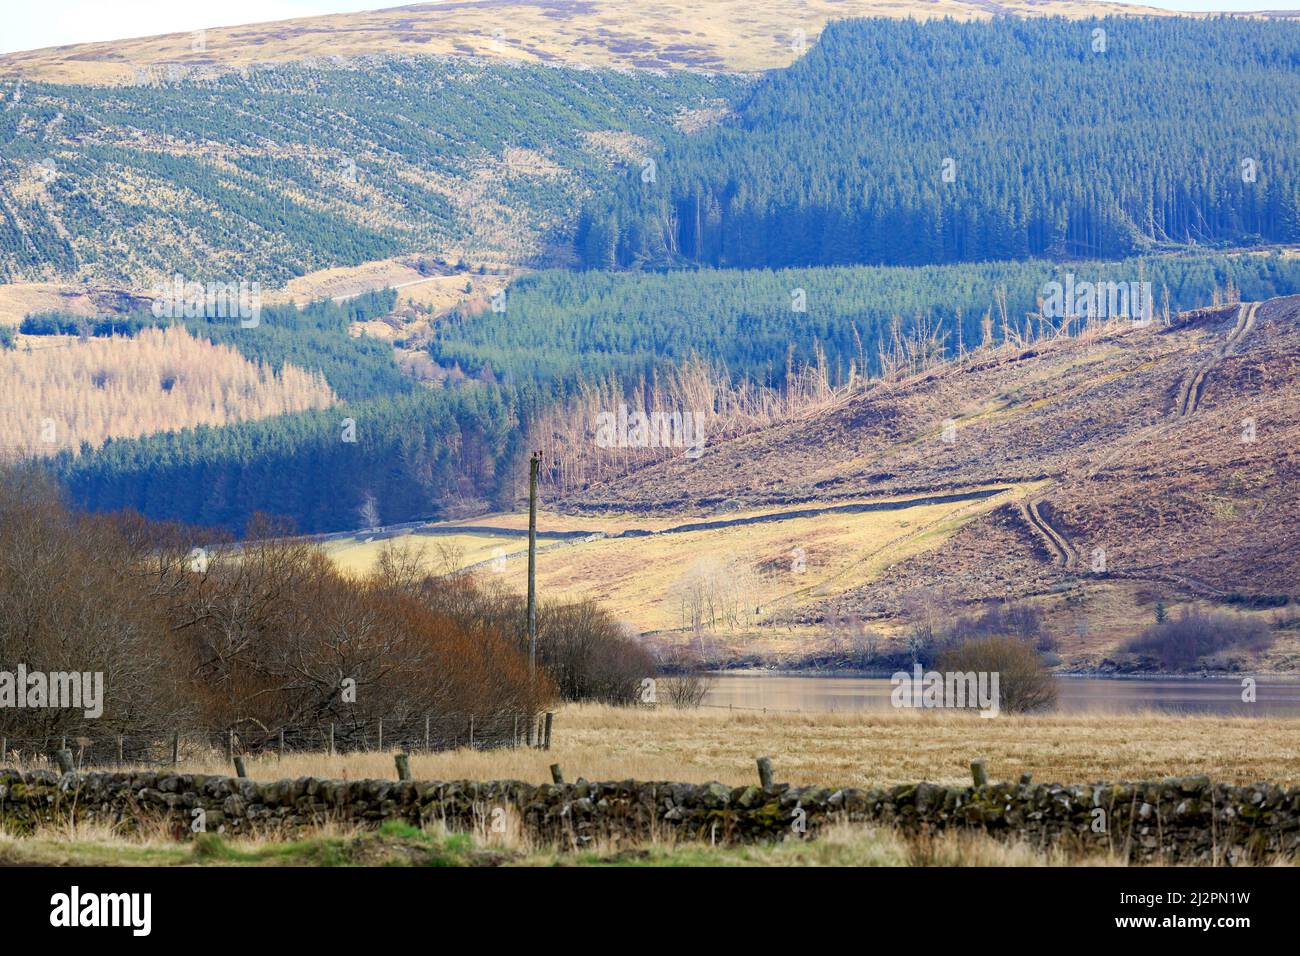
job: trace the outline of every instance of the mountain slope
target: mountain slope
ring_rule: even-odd
[[[728,100],[741,85],[736,79],[683,73],[658,75],[395,58],[366,64],[302,64],[202,81],[154,76],[138,87],[80,87],[32,83],[0,83],[0,281],[71,281],[125,284],[142,291],[176,273],[207,279],[234,276],[278,285],[309,272],[415,253],[454,261],[533,263],[567,236],[572,206],[616,175],[616,163],[677,135],[681,118]]]
[[[1291,413],[1300,397],[1300,296],[1210,307],[1139,328],[1126,319],[1027,347],[1003,345],[905,379],[880,383],[828,410],[729,441],[709,441],[699,459],[682,455],[575,494],[544,486],[537,587],[548,597],[592,597],[661,646],[687,646],[719,662],[796,667],[889,667],[910,662],[937,635],[978,627],[991,616],[1034,640],[1068,669],[1209,669],[1254,673],[1289,672],[1300,666],[1296,582],[1300,564],[1294,505],[1300,486],[1300,429]],[[515,513],[331,537],[330,554],[350,570],[367,570],[385,545],[392,542],[435,567],[471,567],[519,593],[526,587],[525,515]],[[1160,659],[1131,652],[1126,644],[1162,619],[1176,624],[1157,631]],[[1203,628],[1217,650],[1201,651],[1183,626]]]
[[[201,39],[184,34],[35,50],[0,56],[0,73],[53,82],[120,83],[133,81],[138,72],[169,64],[185,70],[210,71],[261,63],[329,57],[353,58],[383,54],[468,55],[528,62],[604,66],[752,71],[786,66],[796,58],[800,42],[812,42],[829,20],[861,16],[986,18],[997,15],[1096,17],[1109,12],[1168,16],[1166,11],[1134,4],[1022,0],[784,0],[676,0],[643,5],[614,0],[467,0],[459,2],[417,4],[363,13],[350,13],[206,30]]]
[[[565,499],[569,510],[694,514],[801,502],[958,491],[974,487],[1020,485],[1034,489],[973,520],[936,549],[901,561],[878,578],[798,614],[896,610],[897,596],[914,587],[954,587],[968,600],[1042,593],[1077,581],[1140,582],[1181,595],[1223,600],[1239,594],[1265,599],[1293,593],[1300,566],[1300,535],[1292,516],[1300,486],[1300,430],[1291,411],[1300,400],[1300,296],[1259,303],[1228,305],[1182,314],[1166,326],[1135,327],[1125,319],[1072,338],[984,352],[900,382],[884,383],[828,412],[707,448],[699,459],[676,458]]]
[[[1085,21],[997,19],[978,23],[859,20],[833,24],[797,65],[763,76],[727,118],[699,135],[666,144],[653,186],[627,177],[611,195],[594,195],[575,234],[575,252],[589,268],[711,266],[753,268],[853,264],[914,264],[995,259],[1117,257],[1169,245],[1300,241],[1300,162],[1276,130],[1300,127],[1300,24],[1229,20],[1112,18]]]

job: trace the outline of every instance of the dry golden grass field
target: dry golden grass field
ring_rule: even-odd
[[[723,528],[634,537],[560,541],[539,539],[538,578],[540,593],[552,600],[595,599],[628,627],[665,645],[691,642],[696,632],[692,608],[710,601],[718,616],[700,622],[716,661],[761,659],[782,666],[799,666],[800,659],[825,651],[832,634],[813,612],[829,603],[850,598],[907,562],[933,552],[983,516],[1037,488],[1040,483],[1007,484],[1008,492],[975,501],[919,505],[896,510],[830,514]],[[484,579],[521,594],[526,590],[526,537],[470,530],[448,535],[456,527],[525,531],[526,513],[488,515],[432,525],[442,533],[425,533],[419,528],[393,535],[365,532],[328,539],[322,547],[341,569],[354,574],[368,574],[385,547],[409,548],[432,574],[471,568]],[[1154,601],[1149,584],[1118,579],[1079,580],[1071,591],[1047,591],[1021,600],[1039,611],[1050,633],[1060,635],[1059,654],[1068,667],[1092,667],[1149,623]],[[590,531],[612,535],[631,528],[658,531],[702,520],[750,518],[791,509],[771,506],[710,515],[567,515],[543,510],[539,514],[540,532]],[[1281,630],[1259,669],[1287,672],[1300,657],[1300,631]],[[864,623],[886,641],[902,638],[902,623],[889,617],[869,617]],[[1216,609],[1217,613],[1258,618],[1272,624],[1278,612]],[[1172,615],[1198,602],[1165,597],[1166,610]],[[1087,630],[1077,628],[1081,614],[1086,614]]]
[[[264,304],[275,305],[291,302],[301,304],[323,298],[346,298],[374,290],[393,288],[398,291],[398,305],[413,304],[432,308],[438,312],[444,312],[467,301],[464,286],[469,281],[480,295],[491,295],[506,285],[513,273],[483,275],[460,273],[445,275],[422,275],[409,257],[398,257],[314,271],[292,279],[282,288],[265,292],[263,299]],[[439,250],[448,255],[455,255],[459,250]]]
[[[668,631],[684,627],[683,601],[708,590],[738,628],[756,625],[773,612],[868,583],[887,566],[938,545],[970,519],[993,508],[1017,493],[1015,489],[977,501],[917,505],[893,510],[825,514],[737,526],[634,537],[539,543],[538,586],[542,593],[559,600],[594,598],[640,632]],[[458,552],[459,566],[466,567],[498,558],[502,561],[481,570],[521,594],[526,587],[526,538],[482,533],[423,535],[417,530],[396,540],[397,544],[418,550],[430,571],[444,570],[452,552]],[[579,517],[540,513],[539,529],[544,531],[588,530],[609,535],[630,528],[658,530],[705,520],[743,520],[786,510],[770,507],[712,515],[645,518],[626,515]],[[369,570],[387,541],[364,533],[351,538],[330,540],[325,549],[341,567],[359,574]],[[507,529],[526,528],[526,515],[488,515],[459,524]]]
[[[1031,773],[1036,781],[1071,783],[1207,774],[1212,780],[1238,784],[1265,780],[1291,786],[1300,781],[1300,720],[1151,715],[1002,717],[988,721],[972,714],[924,712],[796,715],[578,705],[557,711],[551,750],[456,751],[410,757],[415,779],[517,779],[535,783],[550,782],[549,764],[560,763],[566,779],[708,781],[737,785],[756,782],[755,756],[771,755],[777,780],[795,785],[878,786],[926,780],[950,785],[968,785],[970,758],[983,756],[993,782]],[[1128,862],[1108,853],[1066,848],[1045,849],[969,831],[919,837],[868,825],[834,824],[813,840],[719,847],[677,840],[670,831],[638,844],[601,842],[580,850],[538,842],[512,816],[503,832],[447,833],[437,824],[422,830],[395,821],[369,832],[328,824],[303,834],[274,834],[229,839],[213,833],[180,842],[162,826],[130,832],[93,824],[48,827],[26,836],[0,831],[0,865],[227,866],[996,866],[1124,866]],[[331,756],[318,753],[247,759],[248,774],[258,780],[314,776],[339,779],[394,778],[394,753],[373,752]],[[223,753],[183,758],[180,771],[229,774]]]
[[[1062,714],[984,718],[965,713],[924,711],[842,714],[795,714],[715,709],[619,708],[600,705],[568,705],[556,712],[551,749],[460,750],[411,756],[412,775],[418,779],[518,779],[533,783],[550,782],[549,765],[559,762],[567,780],[665,780],[739,785],[756,782],[755,757],[771,756],[777,780],[795,785],[876,786],[925,781],[951,785],[969,784],[971,759],[984,757],[991,781],[1015,780],[1028,771],[1037,782],[1065,784],[1203,774],[1218,782],[1241,784],[1264,781],[1293,786],[1300,783],[1300,720],[1146,713],[1097,716]],[[248,773],[258,780],[314,776],[355,779],[395,777],[393,751],[334,755],[311,753],[248,759]],[[183,759],[181,771],[231,774],[223,752]]]

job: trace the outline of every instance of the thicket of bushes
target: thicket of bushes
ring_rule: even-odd
[[[567,701],[593,701],[615,704],[633,703],[643,680],[660,670],[653,656],[603,608],[591,599],[572,602],[539,601],[537,619],[539,667],[547,674],[560,698]],[[427,576],[421,551],[391,544],[378,555],[376,574],[420,596],[423,603],[454,618],[499,633],[517,635],[521,642],[526,639],[526,602],[524,597],[457,570],[455,559],[438,577]]]
[[[23,468],[0,473],[0,671],[103,672],[103,716],[91,720],[80,709],[0,708],[0,734],[38,748],[61,736],[164,735],[177,730],[217,732],[236,728],[245,740],[274,736],[283,727],[371,724],[376,718],[533,713],[559,698],[630,702],[638,682],[654,672],[653,663],[604,612],[591,604],[545,606],[539,616],[539,674],[532,680],[527,664],[523,603],[462,575],[434,578],[392,553],[366,577],[343,576],[314,543],[280,537],[280,529],[264,522],[251,527],[243,543],[214,542],[183,526],[152,523],[132,514],[90,516],[69,511],[52,485],[35,470]],[[347,678],[355,682],[355,701],[347,700],[341,688]]]
[[[902,611],[909,626],[901,643],[887,640],[852,616],[838,616],[827,621],[827,650],[819,660],[804,659],[803,666],[845,666],[877,671],[911,670],[917,663],[927,670],[999,673],[1000,709],[1009,712],[1031,711],[1050,706],[1056,699],[1055,679],[1049,667],[1055,662],[1056,640],[1044,626],[1041,613],[1030,605],[1012,602],[995,603],[972,615],[957,615],[954,597],[940,590],[919,589],[904,595]]]
[[[1205,657],[1229,650],[1239,650],[1253,653],[1266,649],[1273,639],[1269,629],[1263,621],[1243,618],[1236,615],[1208,612],[1193,608],[1151,626],[1121,647],[1124,652],[1154,660],[1165,670],[1181,670],[1194,667]]]

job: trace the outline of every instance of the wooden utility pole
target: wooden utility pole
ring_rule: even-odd
[[[537,520],[537,486],[541,460],[541,452],[534,452],[530,461],[529,508],[527,614],[530,676],[535,676],[536,670],[536,542]]]

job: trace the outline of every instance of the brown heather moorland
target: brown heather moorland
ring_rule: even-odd
[[[923,524],[915,529],[927,546],[881,552],[888,540],[838,540],[862,556],[874,554],[873,567],[802,592],[765,619],[768,635],[852,617],[894,631],[910,594],[940,594],[948,612],[962,613],[1006,598],[1034,603],[1058,637],[1073,633],[1060,652],[1072,666],[1097,666],[1124,640],[1151,623],[1155,604],[1195,603],[1222,610],[1260,614],[1293,600],[1300,563],[1300,531],[1293,519],[1300,431],[1292,413],[1300,399],[1300,296],[1255,303],[1229,303],[1139,325],[1124,319],[1029,343],[978,350],[913,375],[878,381],[820,411],[707,446],[697,460],[678,456],[569,493],[553,495],[549,506],[593,523],[612,515],[634,515],[644,525],[923,496],[1001,489],[989,507],[967,507],[941,529]],[[1269,623],[1283,626],[1267,668],[1289,671],[1297,662],[1285,609],[1269,612]],[[817,577],[817,560],[843,562],[835,540],[804,542],[807,579]],[[552,567],[567,560],[567,549],[548,559]],[[782,540],[787,552],[801,542]]]

